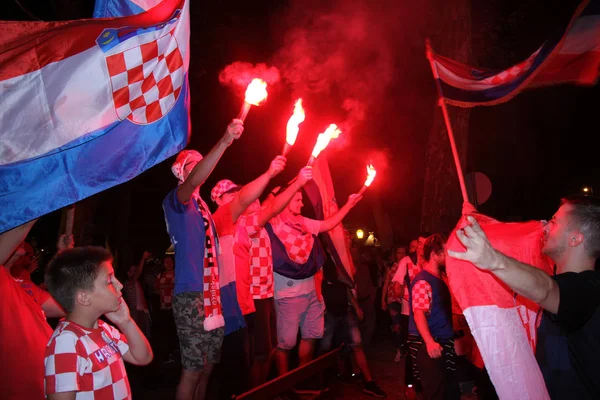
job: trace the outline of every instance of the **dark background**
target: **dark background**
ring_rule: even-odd
[[[286,125],[296,96],[303,96],[308,119],[301,127],[298,143],[288,158],[288,168],[274,183],[287,182],[307,160],[317,134],[332,121],[345,127],[343,135],[327,153],[340,207],[349,194],[359,189],[365,177],[364,165],[372,160],[378,169],[378,177],[360,204],[347,217],[348,226],[377,231],[372,206],[379,201],[391,220],[395,242],[408,242],[419,230],[426,146],[434,112],[436,91],[424,53],[424,39],[435,31],[431,17],[436,11],[436,0],[416,2],[394,1],[346,1],[283,0],[211,2],[193,0],[191,4],[191,65],[189,75],[191,90],[192,139],[188,147],[206,153],[223,133],[228,121],[238,113],[242,97],[240,91],[219,84],[218,73],[232,61],[263,62],[280,67],[282,81],[269,89],[269,99],[262,107],[252,109],[246,121],[244,136],[229,148],[201,192],[206,200],[215,181],[226,177],[244,184],[266,170],[271,159],[282,150]],[[493,185],[491,197],[479,210],[501,220],[550,219],[562,195],[580,191],[584,184],[600,191],[597,157],[599,87],[560,86],[525,91],[506,104],[472,109],[466,170],[486,173]],[[146,247],[158,254],[169,246],[161,206],[162,197],[177,184],[170,171],[171,160],[167,160],[133,180],[77,204],[76,231],[83,232],[80,241],[108,245],[113,252],[126,254],[125,260],[137,258]],[[578,2],[527,0],[493,0],[472,3],[472,52],[476,66],[503,69],[526,58],[552,35],[561,34]],[[93,0],[18,0],[26,12],[13,0],[5,0],[0,10],[0,18],[16,20],[62,20],[91,17]],[[31,232],[42,247],[52,248],[60,225],[60,210],[41,219]],[[343,108],[343,101],[350,98],[360,101],[360,110]],[[306,38],[305,46],[296,46],[299,38]]]

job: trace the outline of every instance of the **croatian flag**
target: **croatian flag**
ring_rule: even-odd
[[[7,230],[129,180],[181,150],[187,143],[190,131],[187,75],[189,64],[189,12],[187,0],[164,0],[158,4],[154,1],[136,0],[130,12],[141,13],[123,17],[57,22],[1,22],[3,35],[0,39],[0,199],[0,233]],[[124,1],[104,0],[117,5]]]
[[[536,333],[540,307],[528,299],[518,296],[507,286],[490,273],[479,269],[469,262],[447,257],[446,266],[449,285],[453,295],[461,308],[476,342],[491,380],[500,399],[549,399],[544,380],[535,357]],[[542,253],[542,234],[543,224],[538,221],[522,223],[502,223],[484,215],[470,214],[478,221],[494,248],[522,262],[552,273],[552,261]],[[447,249],[458,251],[466,250],[455,235],[456,230],[464,228],[467,224],[466,216],[463,216],[447,242]]]
[[[303,189],[309,199],[314,210],[316,219],[319,220],[324,220],[336,213],[339,209],[335,196],[334,188],[326,155],[324,153],[316,159],[313,165],[313,180],[308,182]],[[329,254],[336,267],[338,279],[349,286],[354,287],[354,279],[355,269],[350,252],[349,246],[346,241],[346,235],[342,224],[339,224],[330,231],[319,234],[319,237],[325,249]]]
[[[447,104],[463,107],[469,107],[498,104],[507,101],[524,89],[564,83],[569,83],[587,86],[595,85],[600,74],[600,0],[588,0],[581,2],[562,37],[548,40],[526,60],[503,71],[473,68],[434,53],[428,45],[427,53],[440,95]]]

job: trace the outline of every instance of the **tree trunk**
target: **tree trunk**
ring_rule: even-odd
[[[429,136],[426,154],[424,191],[422,201],[421,230],[433,233],[438,232],[449,232],[456,224],[461,214],[462,197],[451,149],[441,108],[436,103],[434,111],[433,125]],[[431,0],[433,20],[432,45],[435,52],[463,63],[471,63],[471,0],[454,0],[450,2],[441,0]],[[449,114],[463,171],[466,164],[467,154],[467,145],[470,110],[456,107],[448,107]]]

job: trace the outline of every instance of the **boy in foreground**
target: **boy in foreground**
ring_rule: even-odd
[[[100,247],[80,247],[61,252],[50,262],[46,278],[46,283],[50,292],[67,313],[67,317],[59,323],[48,344],[45,354],[45,390],[49,400],[94,398],[113,399],[131,399],[131,392],[123,360],[136,365],[148,365],[154,356],[147,340],[131,317],[121,293],[123,286],[115,277],[110,252]],[[98,319],[103,315],[119,328],[118,329]]]

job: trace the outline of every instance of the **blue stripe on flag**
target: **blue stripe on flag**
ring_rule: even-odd
[[[189,124],[189,91],[186,74],[181,93],[177,101],[169,113],[158,121],[149,125],[136,125],[127,120],[113,124],[101,130],[93,132],[55,151],[40,157],[8,165],[0,166],[0,208],[0,233],[58,209],[130,180],[156,164],[175,154],[186,146],[188,140]]]
[[[127,0],[96,0],[92,18],[107,18],[135,15],[146,11],[134,3]]]

